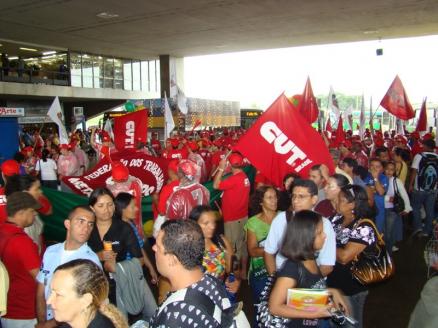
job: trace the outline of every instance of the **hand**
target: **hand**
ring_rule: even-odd
[[[227,165],[227,161],[226,159],[222,159],[219,163],[218,168],[223,170],[225,169]]]
[[[108,260],[104,262],[104,267],[105,271],[110,272],[114,272],[112,273],[116,272],[116,263],[115,259],[113,260]]]
[[[225,280],[225,284],[227,291],[231,292],[232,293],[237,293],[239,289],[241,281],[240,280],[240,279],[235,278],[237,279],[233,282],[229,282],[229,280],[227,279]]]
[[[345,315],[349,316],[350,315],[350,311],[349,306],[345,300],[345,299],[340,291],[336,289],[330,288],[328,289],[332,297],[333,303],[334,306],[338,309],[342,309]]]
[[[153,267],[149,267],[151,268],[148,268],[149,273],[151,276],[151,283],[155,285],[156,284],[157,284],[159,279],[158,275],[156,271]]]

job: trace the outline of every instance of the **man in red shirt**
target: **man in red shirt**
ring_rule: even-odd
[[[221,160],[218,167],[218,171],[214,179],[213,188],[223,191],[222,200],[222,213],[224,221],[224,231],[227,238],[232,244],[233,249],[235,249],[237,258],[240,259],[242,269],[241,274],[242,278],[246,278],[247,248],[246,248],[244,227],[248,218],[248,206],[250,190],[250,183],[248,178],[242,169],[243,163],[243,157],[238,153],[232,153],[228,158],[231,168],[231,175],[226,180],[221,181],[227,163],[226,159]]]
[[[36,290],[37,284],[35,279],[38,273],[40,265],[40,259],[37,246],[28,235],[24,232],[24,228],[31,225],[35,219],[36,211],[40,206],[38,202],[27,192],[16,192],[8,196],[7,208],[8,218],[5,223],[0,224],[0,257],[8,271],[10,284],[7,302],[7,314],[1,318],[2,327],[13,327],[34,328],[37,322],[36,317]]]

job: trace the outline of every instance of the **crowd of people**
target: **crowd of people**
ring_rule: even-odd
[[[30,327],[128,327],[128,322],[136,327],[266,327],[275,322],[278,327],[333,327],[339,325],[339,313],[348,317],[343,326],[363,327],[364,307],[370,287],[358,281],[352,273],[352,266],[361,254],[372,252],[382,234],[389,254],[398,251],[402,240],[407,237],[428,238],[434,235],[438,185],[438,156],[433,134],[383,132],[366,130],[362,138],[348,131],[344,140],[337,140],[325,132],[321,132],[336,168],[332,173],[325,163],[314,163],[306,177],[290,173],[285,175],[281,186],[272,185],[267,174],[258,171],[251,183],[246,168],[252,164],[233,148],[245,131],[241,129],[211,129],[189,134],[177,134],[161,143],[153,132],[148,144],[138,143],[136,151],[168,160],[168,181],[159,192],[152,195],[154,219],[153,236],[146,236],[139,218],[141,192],[132,187],[135,179],[121,163],[113,163],[112,175],[116,185],[98,187],[88,196],[88,204],[76,205],[64,219],[65,241],[55,244],[44,240],[42,216],[51,215],[53,206],[40,187],[72,192],[62,181],[63,177],[82,175],[101,159],[116,152],[108,132],[93,129],[87,132],[77,131],[71,135],[70,144],[60,144],[55,132],[41,135],[39,130],[22,136],[20,152],[0,165],[3,185],[0,189],[0,260],[9,279],[9,291],[0,292],[1,328]],[[292,307],[286,303],[288,292],[292,288],[323,289],[330,295],[328,303],[311,311]],[[249,283],[252,298],[240,300],[254,305],[254,316],[245,318],[238,296],[242,283]],[[203,184],[210,181],[213,189],[222,192],[220,201],[210,202],[210,192]],[[147,254],[148,244],[153,245],[154,259]],[[158,286],[158,297],[154,297],[154,284]]]

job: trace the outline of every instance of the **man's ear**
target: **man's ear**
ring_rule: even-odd
[[[64,225],[67,230],[69,230],[71,225],[71,221],[69,219],[65,219],[64,221]]]
[[[314,195],[313,197],[312,195],[311,202],[312,200],[312,205],[315,206],[318,202],[318,195]]]
[[[168,263],[170,267],[174,267],[178,265],[179,263],[179,262],[178,258],[174,255],[173,254],[169,256],[168,257]]]

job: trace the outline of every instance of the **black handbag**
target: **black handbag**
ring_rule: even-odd
[[[405,209],[405,204],[403,198],[402,198],[398,188],[396,179],[394,176],[393,181],[394,192],[393,201],[393,208],[395,212],[399,214],[403,212]]]
[[[368,219],[363,219],[358,222],[358,224],[365,222],[369,223],[372,227],[376,236],[376,242],[375,249],[371,252],[364,250],[359,255],[353,262],[351,268],[351,273],[356,280],[363,285],[368,285],[389,279],[395,272],[393,261],[390,255],[387,251],[382,236],[372,221]]]

